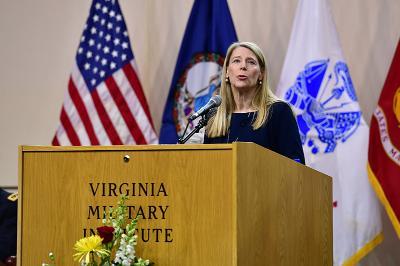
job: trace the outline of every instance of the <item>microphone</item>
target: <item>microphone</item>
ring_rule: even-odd
[[[216,95],[212,97],[211,98],[206,105],[205,105],[201,108],[195,113],[190,116],[188,120],[191,121],[192,121],[201,116],[207,113],[211,109],[217,107],[221,105],[222,99],[220,95]]]

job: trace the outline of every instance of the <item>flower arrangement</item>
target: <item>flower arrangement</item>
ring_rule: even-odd
[[[130,222],[127,221],[128,219],[127,207],[125,201],[129,198],[125,195],[119,200],[117,209],[110,208],[109,213],[103,220],[103,226],[97,228],[98,235],[91,236],[78,240],[74,246],[75,254],[73,255],[75,260],[78,260],[82,266],[95,266],[99,265],[104,266],[143,266],[150,265],[150,261],[136,256],[135,247],[137,244],[137,236],[135,233],[137,223],[140,217],[138,216]],[[115,258],[112,260],[112,255],[115,251]],[[98,265],[98,260],[100,261]]]
[[[128,222],[128,209],[125,203],[128,197],[124,195],[119,199],[117,209],[110,208],[109,212],[103,220],[103,226],[97,228],[97,234],[80,239],[75,243],[74,248],[76,252],[73,256],[75,261],[79,262],[81,266],[141,266],[154,265],[149,261],[136,256],[135,247],[137,244],[137,236],[135,233],[137,223],[140,217],[138,216],[134,219]],[[49,266],[54,266],[55,258],[53,253],[49,253],[49,257],[53,264],[42,264]]]

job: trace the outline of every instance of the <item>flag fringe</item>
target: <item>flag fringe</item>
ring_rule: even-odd
[[[395,214],[389,202],[386,197],[385,193],[371,168],[369,163],[368,162],[367,167],[367,168],[369,180],[377,195],[382,204],[385,208],[388,215],[399,238],[400,238],[400,223]]]
[[[383,241],[384,237],[382,232],[377,235],[376,235],[374,239],[369,242],[365,245],[352,256],[343,263],[343,266],[350,266],[355,265],[364,257],[370,252],[378,245]]]

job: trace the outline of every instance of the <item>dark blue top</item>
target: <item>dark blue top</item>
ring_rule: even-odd
[[[287,103],[283,102],[276,102],[271,107],[268,118],[265,124],[257,130],[253,130],[252,123],[256,118],[258,112],[242,113],[233,113],[231,119],[231,124],[226,136],[211,138],[205,137],[204,142],[205,144],[218,143],[231,143],[236,141],[245,142],[251,142],[255,143],[289,158],[305,164],[305,161],[297,123],[291,109]]]

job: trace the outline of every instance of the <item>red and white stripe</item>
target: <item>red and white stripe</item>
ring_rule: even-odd
[[[158,143],[158,138],[155,132],[148,105],[143,92],[140,82],[136,73],[134,60],[133,60],[117,71],[111,76],[101,83],[90,93],[76,64],[74,67],[69,82],[67,94],[64,101],[60,117],[60,124],[57,130],[54,138],[52,144],[64,146],[71,145],[75,146],[137,144],[154,144]]]

